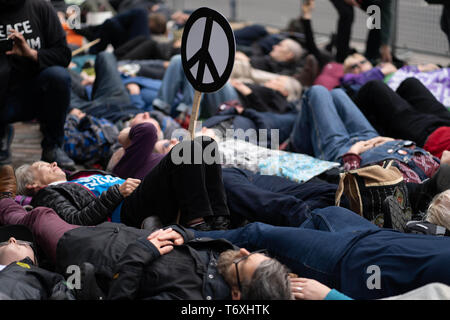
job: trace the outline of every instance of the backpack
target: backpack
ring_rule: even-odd
[[[339,206],[342,195],[345,194],[349,201],[350,207],[349,209],[370,221],[381,228],[392,228],[403,232],[407,221],[411,220],[411,208],[408,196],[408,191],[402,174],[399,169],[392,165],[393,161],[383,162],[383,166],[377,165],[373,165],[341,173],[335,200],[336,206]]]

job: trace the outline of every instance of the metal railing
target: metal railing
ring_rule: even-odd
[[[393,35],[395,41],[394,46],[398,49],[409,50],[429,54],[450,57],[449,43],[447,38],[440,28],[440,22],[442,10],[442,5],[429,5],[423,0],[394,0],[397,8],[395,15]],[[278,28],[285,28],[290,20],[299,16],[300,12],[300,0],[192,0],[168,0],[167,3],[175,9],[193,9],[203,6],[207,6],[220,12],[226,16],[232,21],[248,21]],[[328,36],[335,31],[338,17],[335,9],[329,0],[316,0],[316,7],[313,14],[313,27],[316,34]],[[361,10],[355,8],[355,19],[353,25],[352,40],[365,41],[368,31],[366,27],[367,15]]]

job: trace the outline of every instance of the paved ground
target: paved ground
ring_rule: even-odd
[[[35,161],[40,160],[41,154],[41,148],[40,144],[42,136],[39,130],[39,125],[31,123],[14,123],[15,134],[13,142],[11,147],[12,155],[13,167],[16,168],[23,164],[29,164]]]

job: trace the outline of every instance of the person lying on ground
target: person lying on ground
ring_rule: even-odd
[[[354,99],[355,103],[376,130],[382,135],[400,139],[409,140],[415,142],[418,146],[428,150],[427,144],[430,145],[429,149],[439,156],[445,150],[449,150],[448,138],[445,133],[450,125],[450,113],[442,103],[436,99],[428,89],[417,78],[408,78],[394,91],[387,85],[381,81],[371,81],[365,84],[359,91]]]
[[[19,194],[32,196],[31,206],[46,206],[52,208],[65,220],[72,224],[85,225],[96,225],[109,219],[114,222],[121,222],[127,225],[140,227],[144,219],[151,215],[157,215],[165,223],[177,220],[180,212],[180,224],[204,229],[226,227],[229,220],[229,214],[222,183],[222,173],[220,165],[216,163],[206,164],[202,157],[200,164],[193,163],[195,153],[202,153],[207,147],[214,157],[218,145],[213,141],[200,140],[202,141],[186,141],[181,143],[178,148],[161,159],[158,164],[139,179],[129,178],[125,180],[104,172],[82,172],[73,174],[69,177],[54,163],[36,162],[31,165],[24,165],[16,169]],[[183,161],[174,161],[171,154],[175,152]]]
[[[258,111],[270,111],[278,113],[285,113],[291,111],[295,108],[296,101],[301,97],[301,86],[299,82],[291,77],[283,76],[279,76],[269,81],[265,85],[249,84],[247,85],[237,80],[231,80],[224,85],[221,89],[213,93],[204,94],[200,106],[200,118],[208,118],[216,114],[222,104],[227,101],[238,100],[246,108],[252,108]],[[185,76],[180,55],[177,55],[172,58],[163,78],[161,86],[156,98],[153,102],[154,108],[163,112],[169,115],[176,116],[178,113],[189,112],[192,107],[194,92],[193,88]],[[178,92],[182,93],[181,100],[179,100]]]
[[[309,210],[333,205],[338,184],[326,182],[313,176],[309,176],[308,181],[301,183],[282,177],[267,175],[263,175],[246,170],[234,168],[223,168],[221,172],[228,206],[231,214],[230,220],[232,226],[240,225],[246,221],[258,221],[278,225],[299,226],[306,218]],[[117,163],[112,169],[113,173],[125,179],[130,178],[142,179],[144,175],[152,170],[163,157],[173,152],[175,147],[180,143],[178,139],[166,140],[160,140],[155,143],[155,127],[150,123],[141,123],[131,128],[128,137],[124,136],[124,156],[117,153],[113,157]],[[206,135],[195,138],[210,138]],[[347,206],[346,199],[342,205]],[[319,166],[318,162],[313,164]],[[219,158],[218,163],[222,164]]]
[[[380,228],[353,212],[341,207],[328,207],[311,211],[310,216],[300,227],[282,227],[259,223],[252,223],[240,228],[225,231],[193,232],[198,237],[224,238],[238,246],[245,243],[247,250],[267,249],[278,260],[302,278],[313,279],[354,299],[380,299],[405,293],[431,283],[437,282],[449,285],[450,274],[447,265],[450,258],[449,237],[440,237],[403,233],[388,229]],[[373,266],[377,266],[381,274],[379,278],[375,277]]]
[[[148,299],[231,300],[272,300],[292,300],[290,282],[288,276],[289,270],[275,259],[269,257],[262,252],[250,252],[243,248],[239,248],[224,240],[214,240],[206,238],[194,238],[192,231],[176,225],[154,231],[135,228],[116,223],[106,222],[94,227],[86,227],[69,224],[60,218],[51,208],[39,207],[28,212],[11,199],[4,198],[0,199],[0,224],[26,225],[33,232],[37,245],[41,247],[44,253],[53,263],[60,274],[66,275],[68,266],[81,266],[91,273],[83,272],[82,276],[90,275],[89,279],[80,279],[92,287],[97,284],[84,298],[91,299]],[[6,258],[0,247],[0,263],[7,265],[7,271],[15,267],[14,262],[33,264],[29,257],[31,253],[11,244],[7,246],[10,252]],[[9,293],[3,284],[0,291],[5,290]],[[0,271],[0,282],[4,271]],[[15,243],[15,239],[11,238],[10,242]],[[94,269],[95,276],[91,277]]]
[[[413,141],[405,140],[394,140],[393,138],[380,136],[345,92],[341,89],[335,89],[330,92],[322,86],[313,86],[305,95],[304,102],[290,139],[288,150],[311,155],[323,160],[340,162],[346,171],[373,164],[381,164],[385,161],[394,160],[394,164],[401,172],[405,181],[411,189],[409,189],[411,201],[417,201],[417,211],[424,211],[432,197],[438,193],[435,187],[429,188],[429,183],[422,183],[435,176],[440,167],[439,159],[435,158],[422,148],[417,147]],[[446,176],[447,166],[442,166],[440,175]]]
[[[449,72],[448,68],[442,68],[435,64],[431,64],[407,65],[400,68],[399,69],[392,64],[387,62],[381,63],[374,67],[369,60],[360,54],[356,53],[349,56],[344,62],[344,71],[345,75],[341,78],[341,84],[347,91],[352,96],[358,92],[363,85],[370,81],[375,80],[384,81],[392,90],[397,90],[401,83],[408,78],[414,77],[420,80],[432,93],[437,99],[447,107],[450,106],[448,99],[448,92]]]

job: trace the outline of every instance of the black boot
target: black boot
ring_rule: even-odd
[[[0,134],[0,165],[9,164],[11,164],[12,160],[11,158],[10,147],[13,140],[14,134],[14,128],[12,125],[8,124]]]
[[[73,160],[59,147],[53,147],[51,148],[46,148],[43,150],[41,160],[44,161],[51,163],[53,162],[57,162],[58,166],[65,169],[70,170],[75,170],[75,164]]]
[[[164,227],[159,217],[157,216],[150,216],[143,220],[143,221],[141,225],[141,229],[143,229],[153,232]]]

